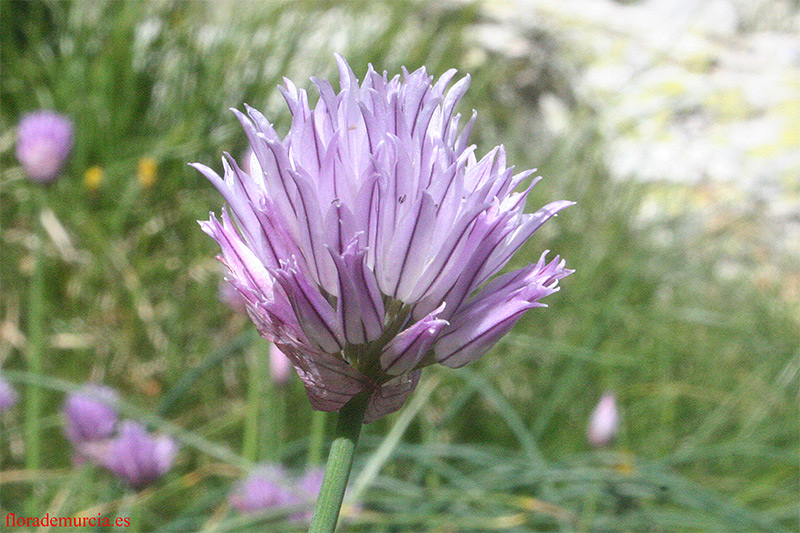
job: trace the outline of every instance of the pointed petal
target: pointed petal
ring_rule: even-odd
[[[390,375],[400,375],[413,369],[430,350],[443,328],[449,323],[436,317],[445,308],[444,302],[439,308],[400,333],[385,346],[380,356],[381,368]]]
[[[567,201],[557,201],[546,205],[534,213],[523,216],[522,224],[504,240],[502,244],[495,247],[476,279],[475,286],[479,285],[503,268],[503,267],[519,249],[546,221],[555,216],[558,212],[567,207],[575,204],[575,202]]]
[[[476,317],[473,323],[464,323],[446,334],[436,343],[435,352],[437,362],[452,368],[458,368],[478,358],[484,354],[503,336],[509,331],[526,310],[535,305],[528,302],[513,300]]]
[[[488,351],[499,339],[509,331],[525,311],[533,307],[541,307],[540,299],[558,290],[557,281],[573,272],[563,267],[564,263],[558,256],[550,264],[545,264],[544,254],[538,263],[519,270],[502,275],[485,286],[479,293],[469,300],[451,317],[450,324],[436,343],[434,349],[437,362],[453,368],[462,366],[478,358]]]
[[[323,352],[332,354],[341,351],[344,345],[344,336],[339,326],[335,311],[324,297],[303,275],[293,268],[276,270],[277,280],[288,296],[301,327],[311,343],[317,348]]]
[[[337,304],[337,314],[347,342],[354,344],[361,344],[375,340],[383,333],[384,308],[380,292],[373,274],[365,265],[366,250],[357,251],[354,241],[342,256],[331,251],[331,256],[336,264],[339,281],[339,298]]]
[[[246,245],[235,230],[226,210],[224,208],[222,215],[223,219],[222,224],[213,214],[209,221],[200,221],[201,228],[219,244],[222,254],[218,257],[228,269],[237,288],[250,303],[254,304],[260,300],[272,298],[274,281],[264,265]]]

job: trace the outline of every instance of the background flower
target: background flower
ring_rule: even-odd
[[[18,394],[8,382],[1,377],[0,378],[0,412],[2,412],[13,407],[18,402]]]
[[[18,126],[18,139],[16,149],[17,158],[25,171],[34,181],[48,182],[54,180],[59,174],[72,149],[73,143],[73,125],[71,120],[64,116],[51,111],[40,111],[24,115]]]
[[[291,481],[287,472],[281,467],[274,465],[268,465],[257,468],[234,488],[229,497],[229,504],[240,512],[248,513],[260,511],[270,508],[294,504],[301,501],[297,494],[291,489]]]
[[[68,394],[65,400],[63,411],[65,418],[65,424],[64,428],[67,438],[74,444],[105,439],[111,437],[116,428],[118,417],[116,406],[118,399],[117,393],[111,388],[99,385],[86,385],[76,391]]]
[[[120,427],[119,434],[111,441],[108,453],[103,464],[107,468],[134,488],[141,489],[157,480],[171,468],[178,448],[177,443],[169,437],[164,435],[156,436],[150,435],[140,423],[132,421],[123,421]]]
[[[616,400],[613,394],[605,393],[601,398],[591,415],[587,432],[587,437],[590,444],[595,447],[600,447],[611,443],[616,436],[619,424],[619,414],[616,403]]]

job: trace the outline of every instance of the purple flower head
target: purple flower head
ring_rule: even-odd
[[[72,443],[77,445],[82,443],[107,439],[113,434],[116,428],[118,417],[116,406],[118,399],[117,393],[110,388],[98,385],[86,385],[78,390],[67,395],[64,406],[65,424],[65,434]]]
[[[0,376],[0,413],[15,406],[18,400],[18,395],[11,385]]]
[[[220,259],[228,269],[228,280],[246,299],[249,313],[264,338],[275,343],[291,361],[303,381],[313,408],[335,412],[360,391],[371,394],[364,421],[373,421],[399,408],[418,383],[421,368],[436,362],[456,368],[482,357],[529,308],[541,306],[540,299],[558,290],[558,281],[572,272],[558,256],[500,276],[495,276],[542,224],[572,202],[556,201],[531,214],[523,212],[531,185],[522,186],[533,171],[515,173],[507,165],[502,145],[478,160],[468,139],[475,113],[462,129],[455,107],[469,86],[469,76],[449,85],[456,72],[450,69],[436,81],[422,69],[389,79],[369,68],[361,84],[345,60],[337,56],[341,81],[338,94],[327,80],[311,78],[321,95],[312,109],[306,92],[287,80],[281,90],[294,118],[287,136],[281,139],[263,115],[249,106],[246,114],[233,110],[245,131],[258,164],[247,162],[242,169],[227,153],[223,160],[224,178],[205,165],[194,164],[222,193],[230,208],[200,225],[221,247]]]
[[[119,433],[111,442],[106,456],[103,465],[134,488],[141,489],[157,480],[171,468],[178,448],[177,443],[167,436],[151,436],[142,425],[133,421],[123,421]]]
[[[38,111],[24,116],[21,120],[18,127],[18,139],[16,149],[16,155],[26,173],[35,181],[46,182],[54,180],[59,174],[71,151],[73,143],[73,124],[71,120],[60,114],[49,111]]]
[[[271,508],[301,503],[300,498],[289,488],[291,483],[286,472],[280,467],[269,465],[255,470],[235,487],[229,497],[229,504],[239,511],[245,513],[253,513]]]
[[[591,416],[587,432],[587,437],[590,444],[595,447],[601,447],[611,443],[616,436],[619,424],[619,415],[614,394],[606,393],[601,398]]]

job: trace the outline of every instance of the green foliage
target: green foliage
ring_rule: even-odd
[[[131,515],[140,530],[196,530],[247,531],[266,521],[292,529],[291,508],[243,518],[227,508],[227,491],[251,464],[249,454],[240,452],[254,397],[248,389],[248,361],[267,353],[248,320],[218,302],[219,269],[214,246],[194,222],[219,207],[222,199],[185,163],[197,160],[217,167],[222,150],[241,154],[245,139],[228,107],[259,106],[285,132],[288,115],[275,88],[284,75],[303,85],[310,74],[336,77],[332,52],[342,52],[361,76],[369,62],[390,72],[426,65],[434,75],[454,66],[474,77],[467,103],[480,111],[476,132],[479,154],[502,141],[519,169],[537,165],[545,179],[533,190],[530,208],[561,197],[579,202],[539,231],[517,263],[535,260],[542,249],[558,251],[576,271],[548,301],[550,310],[533,310],[495,350],[475,365],[456,371],[428,369],[423,379],[439,380],[428,402],[417,404],[403,436],[388,434],[403,412],[366,427],[354,471],[369,470],[372,481],[356,508],[345,508],[344,516],[354,530],[652,530],[798,529],[798,377],[800,342],[796,304],[787,288],[797,278],[721,280],[715,269],[720,237],[709,232],[681,233],[683,216],[646,223],[639,213],[651,187],[611,181],[602,164],[603,141],[589,111],[576,104],[569,133],[560,139],[542,136],[530,93],[515,97],[514,73],[523,66],[497,58],[475,63],[466,36],[479,17],[474,6],[446,7],[410,2],[304,2],[54,1],[0,3],[0,102],[0,364],[26,402],[34,388],[42,393],[42,418],[31,420],[20,407],[0,418],[0,510],[31,515]],[[73,469],[59,414],[63,394],[91,378],[121,390],[123,414],[179,438],[183,447],[174,470],[153,487],[132,495],[104,470],[88,465]],[[76,148],[62,178],[44,189],[26,180],[13,155],[13,129],[22,112],[52,107],[76,120]],[[292,468],[304,466],[312,417],[302,386],[296,380],[279,390],[287,418],[277,455]],[[585,441],[586,420],[603,390],[614,390],[622,407],[621,438],[609,451],[590,451]],[[537,88],[572,98],[555,51]],[[41,431],[40,470],[25,471],[27,427]],[[158,163],[156,181],[150,187],[135,178],[143,157]],[[96,190],[84,185],[84,173],[97,164],[106,177]],[[41,372],[31,372],[30,348],[42,343]],[[33,290],[37,261],[46,280],[40,294]],[[45,317],[41,334],[33,326],[38,312]],[[43,224],[41,212],[55,215]]]

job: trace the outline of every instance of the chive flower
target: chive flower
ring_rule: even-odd
[[[229,502],[232,507],[243,513],[252,513],[272,508],[297,504],[302,501],[292,489],[289,475],[283,468],[273,465],[264,465],[254,470],[243,480],[237,484],[229,496]]]
[[[63,166],[71,152],[73,144],[73,124],[71,120],[60,114],[50,111],[39,111],[24,115],[18,126],[18,139],[16,147],[16,156],[28,176],[35,181],[42,182],[49,182],[54,180],[60,173]]]
[[[107,452],[103,460],[103,465],[133,488],[138,490],[151,484],[157,480],[171,468],[178,448],[177,443],[166,435],[154,436],[149,434],[143,425],[137,422],[126,420],[121,423],[118,434],[109,443]]]
[[[299,478],[291,476],[285,469],[278,465],[266,464],[256,468],[243,480],[236,485],[230,494],[228,499],[230,506],[242,513],[254,513],[277,507],[294,506],[313,503],[319,494],[323,478],[324,470],[316,468],[308,470]],[[310,513],[302,512],[291,516],[292,521],[308,521],[311,517]]]
[[[65,419],[64,431],[68,439],[74,444],[105,439],[111,437],[116,428],[118,417],[116,406],[118,399],[117,393],[111,388],[99,385],[86,385],[66,396],[63,412]]]
[[[371,422],[398,409],[416,386],[422,368],[435,362],[455,369],[483,356],[530,308],[544,306],[539,300],[558,290],[558,281],[572,272],[558,256],[548,261],[544,252],[538,262],[505,274],[497,274],[542,224],[573,202],[555,201],[532,213],[524,213],[527,196],[538,179],[528,180],[533,171],[514,172],[501,145],[479,159],[468,139],[477,113],[461,127],[461,115],[454,110],[471,82],[467,75],[451,85],[456,70],[447,71],[436,81],[422,68],[390,79],[370,66],[361,84],[346,61],[337,55],[340,81],[339,93],[327,80],[311,78],[320,96],[312,109],[307,93],[286,79],[281,91],[292,114],[291,128],[282,140],[262,113],[246,105],[246,114],[233,109],[243,128],[257,163],[240,165],[227,153],[223,160],[224,178],[203,164],[192,165],[213,183],[230,207],[200,225],[219,245],[228,281],[244,298],[251,317],[262,336],[276,345],[291,361],[304,384],[314,409],[337,412],[357,394],[369,395],[364,421]]]

